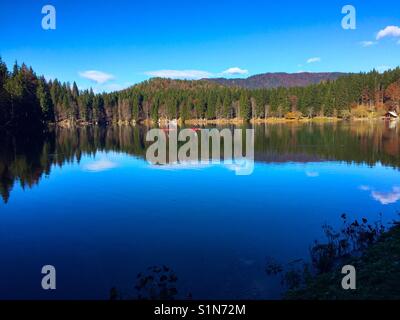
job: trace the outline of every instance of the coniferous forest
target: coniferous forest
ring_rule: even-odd
[[[204,80],[190,81],[155,78],[118,92],[94,94],[93,90],[79,90],[76,83],[62,83],[56,79],[47,81],[43,76],[39,76],[28,65],[15,63],[12,70],[8,70],[6,65],[0,58],[0,127],[13,128],[29,128],[51,123],[94,124],[132,123],[150,120],[155,122],[161,119],[180,119],[184,121],[190,119],[232,119],[236,118],[246,120],[272,117],[293,119],[303,117],[311,118],[321,116],[348,118],[352,116],[359,117],[367,117],[370,112],[380,115],[389,110],[400,110],[400,67],[380,74],[376,70],[366,73],[350,74],[333,81],[325,81],[319,84],[304,87],[264,89],[247,89],[236,87],[226,87]]]

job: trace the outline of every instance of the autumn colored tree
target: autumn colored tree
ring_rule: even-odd
[[[400,80],[397,80],[397,81],[389,85],[385,91],[385,96],[386,102],[390,110],[394,110],[398,112],[400,111]]]

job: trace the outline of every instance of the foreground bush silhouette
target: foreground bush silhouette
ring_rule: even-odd
[[[141,272],[137,275],[134,287],[137,293],[136,295],[132,294],[123,294],[115,287],[111,288],[110,293],[110,300],[125,300],[129,299],[134,300],[173,300],[178,296],[177,284],[178,278],[173,270],[167,266],[164,265],[160,266],[154,266],[147,268],[146,272]],[[191,299],[191,294],[189,293],[187,298]]]
[[[327,241],[323,243],[315,242],[310,249],[310,263],[304,263],[301,259],[290,263],[285,266],[281,266],[272,260],[268,262],[266,270],[268,275],[281,275],[281,281],[287,290],[284,295],[284,299],[303,299],[307,300],[322,299],[400,299],[400,223],[394,222],[391,228],[386,230],[381,221],[370,224],[365,218],[360,222],[356,221],[348,222],[347,217],[344,213],[341,217],[343,221],[342,229],[336,231],[330,226],[325,224],[323,228]],[[356,268],[357,290],[344,290],[341,285],[343,277],[341,270],[344,265],[351,265]]]

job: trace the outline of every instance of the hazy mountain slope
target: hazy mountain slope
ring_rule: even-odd
[[[343,73],[334,72],[330,73],[326,72],[322,73],[309,73],[305,72],[303,73],[295,73],[291,74],[287,73],[268,73],[256,75],[243,79],[233,79],[219,78],[207,79],[207,81],[230,87],[234,86],[252,89],[263,88],[290,87],[297,87],[306,86],[312,84],[317,84],[323,81],[331,80],[335,80],[341,76],[347,75]]]

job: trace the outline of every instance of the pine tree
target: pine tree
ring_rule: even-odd
[[[37,92],[37,96],[39,100],[39,103],[41,108],[42,118],[44,122],[53,122],[54,120],[54,108],[53,103],[51,97],[49,88],[44,77],[40,77],[38,81]]]
[[[79,96],[79,90],[75,81],[73,83],[72,91],[72,95],[76,100]]]
[[[159,118],[159,107],[160,99],[158,95],[156,95],[153,100],[151,111],[151,119],[152,119],[154,123],[158,123],[157,122]]]
[[[247,121],[248,120],[251,118],[251,102],[247,93],[247,92],[244,91],[241,93],[239,105],[240,103],[240,109],[239,114],[242,119]]]
[[[4,87],[9,78],[7,67],[6,65],[2,60],[0,55],[0,126],[4,126],[10,121],[11,117],[10,115],[9,96],[5,88]]]
[[[216,118],[216,105],[217,99],[216,95],[214,91],[212,91],[208,94],[207,103],[207,107],[206,105],[207,110],[206,115],[207,119],[211,120]]]
[[[183,103],[182,101],[181,108],[181,117],[182,121],[185,121],[189,119],[190,118],[189,111],[189,106],[187,102],[185,100]]]

